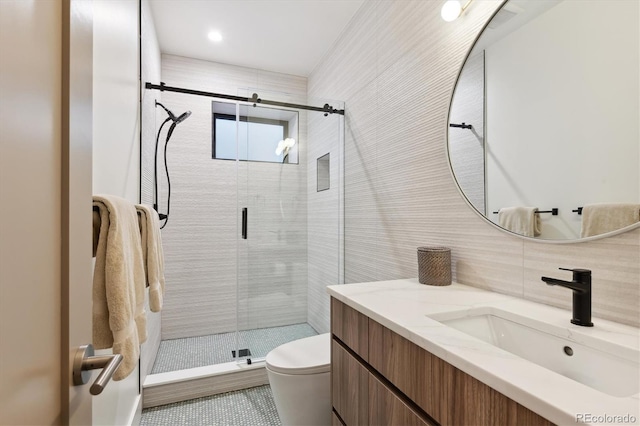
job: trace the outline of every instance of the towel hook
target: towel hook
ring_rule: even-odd
[[[551,210],[541,211],[537,211],[533,212],[536,214],[543,213],[551,213],[553,216],[557,216],[559,211],[559,209],[557,208],[552,208]],[[494,211],[491,213],[496,214],[500,213],[498,212],[500,211]]]
[[[450,122],[449,127],[467,129],[473,129],[473,126],[464,122],[463,122],[460,124],[451,123]]]

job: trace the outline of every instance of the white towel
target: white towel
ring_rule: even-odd
[[[93,285],[93,345],[97,349],[113,348],[113,353],[123,354],[123,361],[113,376],[115,380],[121,380],[128,376],[138,363],[140,352],[140,344],[146,340],[146,315],[144,309],[144,293],[145,283],[138,217],[133,204],[119,197],[107,195],[98,195],[93,197],[93,205],[98,208],[100,227],[95,251],[96,258]]]
[[[535,207],[521,207],[516,207],[501,208],[498,214],[499,226],[500,226],[512,232],[529,237],[539,236],[541,227],[539,214],[535,214],[539,209]]]
[[[165,285],[164,268],[164,259],[160,228],[160,223],[158,214],[153,208],[143,205],[136,205],[137,212],[140,217],[140,227],[143,257],[146,275],[146,281],[149,288],[149,304],[152,312],[160,312],[162,308]]]
[[[585,205],[582,209],[582,218],[581,237],[587,237],[601,234],[617,230],[631,225],[640,221],[640,204],[610,203]]]

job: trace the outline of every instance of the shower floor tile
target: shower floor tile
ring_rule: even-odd
[[[267,385],[206,397],[146,409],[142,411],[140,426],[188,426],[240,425],[255,426],[271,425],[276,426],[281,425],[274,402],[270,386]]]
[[[231,353],[236,350],[236,332],[167,340],[161,342],[151,374],[154,374],[235,361]],[[251,358],[261,358],[266,356],[271,350],[284,343],[306,337],[317,335],[316,331],[307,323],[243,331],[239,332],[240,349],[249,349],[251,353]]]

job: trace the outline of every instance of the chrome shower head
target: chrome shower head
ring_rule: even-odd
[[[185,120],[191,115],[191,111],[186,111],[178,117],[175,121],[176,124],[180,123]]]
[[[156,101],[155,104],[157,106],[161,106],[167,113],[170,119],[175,123],[172,124],[177,124],[183,121],[191,115],[191,111],[188,111],[184,113],[177,117],[168,109],[162,104]]]

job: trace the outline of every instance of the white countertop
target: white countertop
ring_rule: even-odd
[[[624,350],[639,350],[640,329],[593,317],[594,327],[582,327],[569,323],[572,312],[509,296],[455,283],[449,286],[439,287],[419,284],[417,279],[398,280],[328,286],[327,292],[337,299],[533,411],[559,425],[577,424],[576,415],[580,413],[596,416],[634,416],[636,421],[630,423],[598,422],[597,417],[591,417],[596,421],[579,423],[592,424],[640,424],[640,393],[630,397],[616,397],[600,392],[445,325],[426,316],[472,308],[487,307],[496,308],[567,329],[567,338],[578,343],[584,342],[594,338],[619,345]]]

